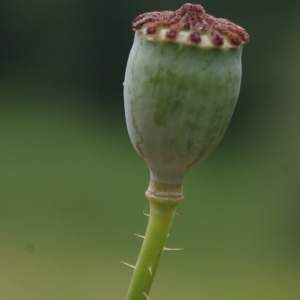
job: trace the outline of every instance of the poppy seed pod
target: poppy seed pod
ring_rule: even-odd
[[[228,125],[234,110],[240,89],[241,77],[241,63],[242,45],[250,40],[244,29],[226,20],[214,18],[206,13],[201,5],[184,4],[178,11],[153,12],[140,15],[131,23],[136,34],[129,57],[126,70],[124,85],[125,112],[128,131],[133,146],[149,167],[152,181],[163,184],[172,185],[181,184],[186,173],[212,153],[221,139]]]

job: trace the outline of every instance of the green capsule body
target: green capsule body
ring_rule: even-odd
[[[202,161],[216,148],[228,125],[235,107],[239,92],[241,80],[241,59],[242,47],[232,48],[205,48],[170,42],[148,40],[141,32],[136,32],[134,42],[129,57],[126,70],[124,85],[125,112],[128,131],[133,146],[149,167],[152,180],[160,183],[171,184],[182,184],[185,175],[189,170]]]

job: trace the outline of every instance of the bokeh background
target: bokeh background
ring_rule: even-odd
[[[149,11],[178,9],[184,2],[175,0],[145,1],[125,0],[120,2],[85,0],[20,1],[4,0],[0,5],[0,298],[6,300],[69,300],[124,299],[133,270],[120,264],[120,259],[134,264],[142,241],[132,234],[143,234],[148,220],[141,212],[148,207],[144,192],[148,186],[149,173],[143,162],[134,151],[127,135],[123,109],[122,85],[127,58],[133,39],[130,22],[138,14]],[[184,184],[185,200],[178,209],[183,215],[176,217],[167,245],[171,247],[184,247],[185,251],[164,253],[151,294],[151,299],[160,300],[269,300],[300,300],[300,186],[299,182],[300,160],[300,54],[300,2],[295,0],[273,1],[202,0],[201,4],[214,16],[227,18],[247,29],[251,36],[251,43],[245,46],[243,56],[243,80],[238,104],[231,123],[219,147],[209,159],[188,174]]]

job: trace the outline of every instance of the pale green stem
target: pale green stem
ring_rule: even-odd
[[[144,240],[134,271],[132,279],[127,293],[126,300],[143,300],[148,299],[149,292],[157,269],[160,258],[165,246],[166,240],[168,236],[178,204],[183,200],[181,199],[155,199],[147,197],[150,203],[150,213],[149,220]]]

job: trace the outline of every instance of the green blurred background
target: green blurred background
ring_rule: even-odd
[[[3,0],[0,5],[0,269],[0,298],[6,300],[69,300],[124,299],[133,270],[120,264],[120,259],[134,264],[142,241],[132,234],[143,234],[148,220],[141,212],[148,206],[144,195],[149,179],[149,172],[130,144],[124,119],[122,89],[125,66],[133,38],[130,23],[135,16],[146,11],[178,9],[183,3],[179,1],[145,1],[125,0],[121,2],[82,0],[23,1]],[[245,46],[243,56],[243,79],[239,101],[231,123],[219,147],[212,156],[199,167],[189,173],[184,184],[185,200],[178,209],[183,215],[176,217],[167,246],[172,247],[184,247],[185,251],[164,253],[151,294],[152,300],[268,300],[300,300],[300,186],[299,182],[300,154],[300,65],[299,52],[300,2],[295,0],[271,1],[203,0],[202,4],[208,13],[231,20],[246,28],[251,36],[251,43]]]

